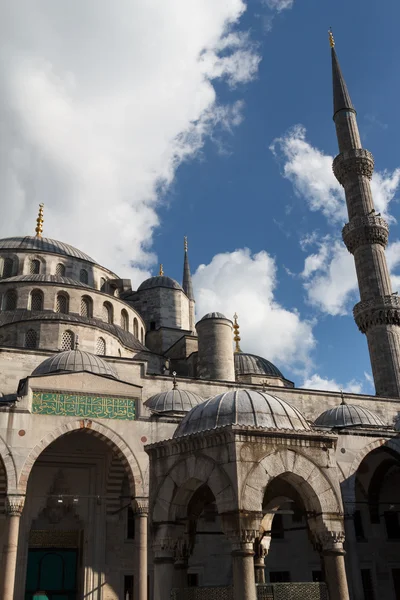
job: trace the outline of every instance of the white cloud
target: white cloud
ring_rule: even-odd
[[[342,390],[346,392],[358,394],[363,393],[363,388],[362,383],[355,380],[351,380],[351,381],[345,384],[340,384],[332,379],[324,378],[317,374],[314,374],[309,377],[305,379],[301,387],[307,389],[312,389],[330,391],[338,391]]]
[[[266,4],[269,8],[278,12],[292,8],[294,3],[294,0],[264,0],[264,4]]]
[[[315,346],[315,341],[312,331],[312,323],[302,319],[296,310],[285,308],[276,301],[274,294],[277,286],[276,267],[275,260],[264,251],[253,255],[247,248],[216,255],[208,265],[200,265],[194,276],[197,318],[210,311],[219,311],[231,318],[236,311],[238,313],[242,340],[241,345],[243,351],[249,351],[281,364],[290,366],[296,369],[310,367],[310,353]]]
[[[117,7],[104,0],[62,3],[45,0],[39,3],[14,0],[2,16],[0,79],[0,189],[3,201],[0,235],[33,234],[37,203],[45,202],[45,234],[76,245],[122,275],[136,275],[131,260],[139,269],[148,269],[156,259],[151,252],[152,234],[158,224],[157,207],[161,192],[170,184],[180,163],[194,155],[201,147],[205,138],[217,128],[230,129],[241,122],[242,103],[221,107],[212,83],[217,78],[225,80],[230,86],[249,81],[256,75],[259,57],[247,34],[235,29],[246,7],[242,0],[192,0],[152,1],[120,0]]]

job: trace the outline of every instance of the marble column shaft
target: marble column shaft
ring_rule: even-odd
[[[233,571],[234,600],[257,600],[254,567],[254,559],[253,542],[247,543],[235,544],[232,553]]]
[[[14,600],[15,576],[16,572],[20,521],[21,516],[24,504],[25,496],[16,496],[7,496],[8,527],[6,535],[6,542],[3,551],[3,576],[0,585],[0,596],[1,600]]]
[[[135,516],[136,548],[137,558],[135,583],[136,593],[135,597],[139,600],[147,600],[148,596],[148,548],[147,544],[148,532],[148,500],[144,498],[145,499],[136,499],[134,505]]]

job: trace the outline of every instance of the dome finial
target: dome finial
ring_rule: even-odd
[[[74,346],[74,350],[78,350],[79,346],[79,337],[77,334],[76,337]]]
[[[178,386],[176,379],[176,376],[177,374],[174,370],[172,374],[173,376],[173,390],[176,390]]]
[[[159,276],[164,276],[163,264],[160,263],[159,268]]]
[[[236,312],[235,311],[234,318],[234,322],[233,327],[234,331],[235,353],[237,353],[241,352],[240,343],[241,337],[240,339],[239,330],[240,328],[238,322],[238,316]]]
[[[346,405],[346,404],[345,400],[344,395],[342,388],[340,391],[341,399],[341,405]]]
[[[36,237],[42,238],[43,228],[43,221],[44,223],[43,212],[44,204],[40,202],[39,207],[38,217],[36,221],[37,223],[35,231],[36,233]]]
[[[333,49],[335,47],[335,43],[333,33],[331,27],[328,31],[330,47]]]

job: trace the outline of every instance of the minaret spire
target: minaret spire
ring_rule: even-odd
[[[183,277],[183,281],[182,286],[185,293],[188,296],[189,300],[194,300],[194,294],[193,290],[192,279],[190,269],[188,255],[188,245],[187,238],[185,235],[184,240],[184,258]]]
[[[354,306],[353,313],[358,328],[367,338],[376,392],[380,396],[400,397],[400,299],[393,294],[386,260],[385,251],[388,241],[388,224],[375,210],[370,185],[374,167],[374,159],[370,152],[362,148],[358,128],[355,111],[338,62],[332,31],[329,35],[332,57],[334,119],[340,154],[334,159],[333,168],[335,176],[344,189],[349,220],[342,230],[343,240],[348,250],[354,257],[361,301]]]

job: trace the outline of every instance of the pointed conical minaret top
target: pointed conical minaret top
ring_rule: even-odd
[[[356,112],[353,105],[345,82],[341,70],[335,49],[335,43],[332,31],[329,29],[329,40],[331,49],[332,59],[333,94],[333,106],[334,112],[333,119],[337,113],[342,110],[348,110]]]
[[[183,281],[182,286],[185,293],[190,300],[194,300],[194,294],[193,290],[192,279],[190,269],[188,255],[188,247],[187,238],[185,235],[184,240],[184,258],[183,277]]]

